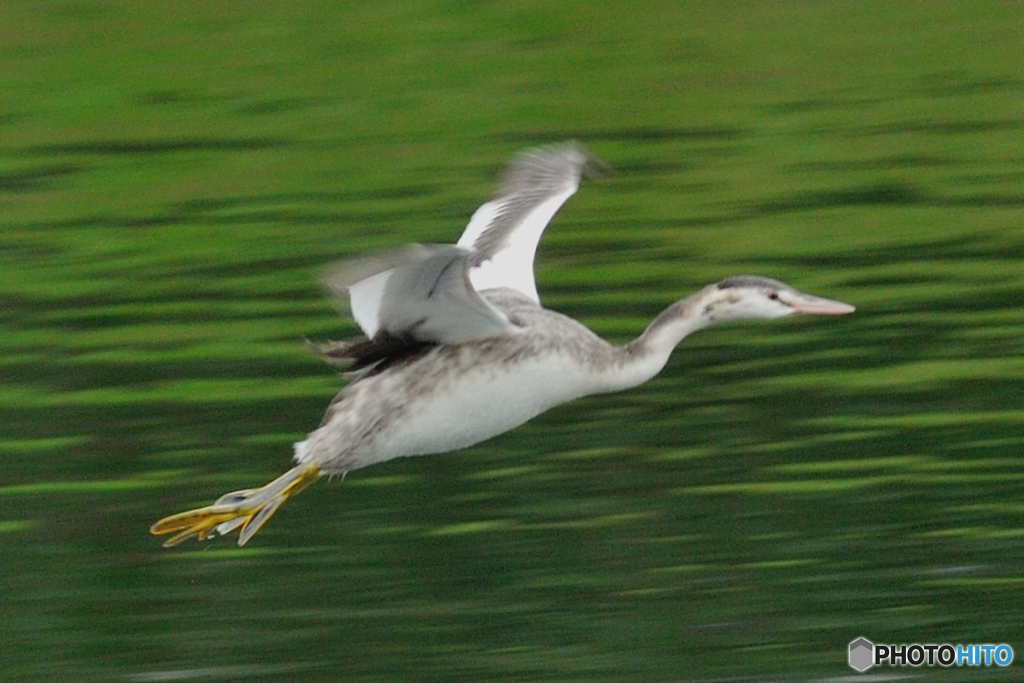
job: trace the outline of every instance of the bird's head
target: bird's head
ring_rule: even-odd
[[[744,275],[729,277],[707,288],[702,313],[709,323],[745,319],[772,319],[796,314],[809,315],[842,315],[854,312],[854,306],[842,302],[805,294],[779,281],[759,276]]]

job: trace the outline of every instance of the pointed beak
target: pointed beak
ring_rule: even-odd
[[[843,315],[851,313],[855,311],[855,307],[849,304],[842,302],[825,298],[801,294],[800,296],[793,299],[790,304],[797,314],[806,315]]]

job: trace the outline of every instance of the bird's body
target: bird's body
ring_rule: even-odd
[[[516,291],[504,288],[484,291],[483,296],[519,328],[512,334],[455,345],[428,346],[377,370],[356,377],[339,394],[328,409],[321,426],[297,446],[296,459],[300,462],[316,462],[325,474],[343,473],[401,456],[441,453],[464,448],[512,429],[552,407],[582,396],[617,390],[640,383],[661,369],[657,361],[632,366],[621,347],[613,347],[576,320],[542,307]],[[629,364],[630,374],[621,374]]]
[[[398,457],[440,453],[464,448],[508,431],[555,406],[583,396],[622,390],[642,384],[662,370],[675,346],[690,333],[717,322],[736,319],[781,317],[795,313],[837,315],[852,312],[853,306],[801,293],[778,281],[755,276],[730,277],[668,307],[637,339],[623,346],[613,346],[573,319],[541,306],[533,278],[533,256],[544,228],[563,202],[575,192],[582,172],[596,161],[575,143],[534,150],[514,159],[495,199],[476,211],[458,246],[416,247],[341,266],[327,276],[327,284],[337,296],[350,295],[353,314],[368,338],[352,342],[334,342],[318,348],[327,360],[353,366],[348,385],[331,402],[320,426],[295,446],[296,466],[263,488],[228,493],[211,506],[167,517],[153,526],[153,534],[176,533],[165,545],[240,529],[239,544],[244,544],[288,498],[322,475],[338,475]]]

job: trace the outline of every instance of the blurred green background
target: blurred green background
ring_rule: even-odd
[[[14,681],[591,681],[822,680],[855,675],[845,662],[849,641],[1024,644],[1024,471],[1022,467],[1024,295],[1024,9],[1019,2],[167,2],[6,2],[0,9],[0,679]],[[325,299],[316,278],[332,260],[411,241],[454,242],[509,156],[526,146],[578,138],[617,171],[582,187],[553,223],[537,258],[542,299],[618,343],[634,336],[666,304],[728,274],[755,272],[859,306],[855,316],[718,327],[686,340],[660,378],[633,392],[578,401],[462,454],[395,461],[315,486],[289,505],[243,550],[228,539],[164,550],[146,531],[156,518],[271,479],[290,465],[291,444],[313,428],[342,380],[303,348],[302,339],[342,338],[358,330]],[[874,669],[931,680],[1023,680],[1019,663],[1005,669]]]

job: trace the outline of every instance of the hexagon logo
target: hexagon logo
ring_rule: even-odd
[[[863,672],[873,666],[873,651],[874,647],[873,643],[862,637],[859,638],[849,643],[848,665],[859,672]]]

